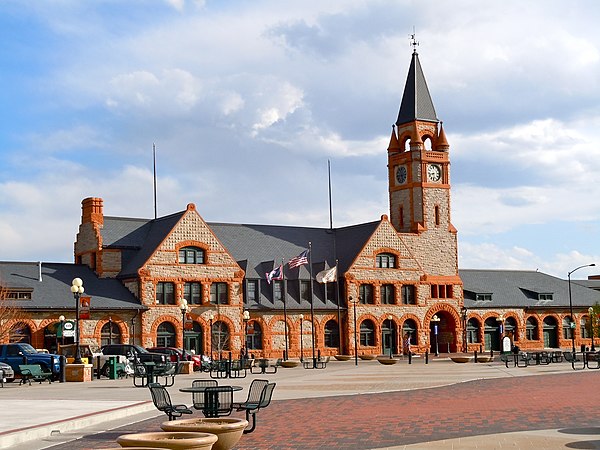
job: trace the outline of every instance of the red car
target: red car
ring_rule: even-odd
[[[200,355],[196,355],[186,350],[184,354],[182,349],[173,347],[151,347],[146,350],[156,353],[160,353],[168,355],[170,362],[189,361],[193,361],[193,370],[197,371],[201,370],[202,361]]]

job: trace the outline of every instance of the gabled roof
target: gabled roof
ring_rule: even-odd
[[[427,85],[419,60],[416,50],[413,54],[407,78],[396,125],[399,125],[418,120],[434,122],[438,122],[435,110]]]
[[[503,270],[484,270],[462,269],[458,272],[462,280],[465,298],[464,303],[467,308],[491,308],[514,307],[520,308],[531,307],[564,308],[569,306],[569,289],[567,281],[547,274],[535,271]],[[600,301],[600,293],[571,281],[571,295],[573,305],[588,307]],[[476,301],[474,296],[478,294],[492,294],[491,301]],[[538,294],[552,294],[552,299],[539,299]]]
[[[73,310],[76,306],[70,289],[72,280],[78,277],[82,279],[84,283],[85,295],[91,297],[91,310],[114,310],[125,309],[134,310],[145,309],[130,291],[117,280],[108,278],[99,278],[88,266],[84,265],[61,263],[41,263],[41,270],[38,262],[0,262],[0,282],[10,290],[32,291],[32,300],[16,300],[17,304],[28,310],[34,309],[49,310]]]

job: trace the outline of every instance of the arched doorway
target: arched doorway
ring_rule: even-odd
[[[396,336],[395,325],[392,319],[388,318],[382,323],[381,330],[381,335],[382,355],[392,355],[393,353],[397,353]]]
[[[12,329],[9,336],[9,343],[17,343],[22,342],[31,344],[32,341],[31,336],[31,330],[29,326],[22,322],[18,322]]]
[[[121,331],[119,327],[116,323],[110,320],[102,326],[101,331],[101,346],[112,344],[121,344]]]
[[[440,311],[433,316],[430,320],[430,352],[435,354],[455,352],[457,351],[456,328],[456,322],[452,316],[444,311]]]
[[[54,322],[44,327],[44,348],[49,350],[52,353],[56,353],[58,349],[58,342],[57,331],[60,326],[60,322]]]
[[[176,347],[176,330],[174,325],[169,322],[163,322],[157,327],[157,332],[156,347]]]
[[[212,337],[211,341],[212,343],[212,347],[211,351],[216,353],[216,357],[222,360],[223,356],[223,351],[230,351],[230,335],[229,328],[225,322],[218,321],[213,324],[211,333]]]
[[[403,354],[407,355],[412,346],[417,346],[418,342],[417,323],[412,319],[406,319],[402,326],[402,338]]]
[[[339,328],[337,322],[334,320],[328,320],[325,325],[324,332],[324,339],[325,347],[332,348],[339,348]]]
[[[551,316],[546,316],[543,321],[543,332],[544,348],[558,348],[558,332],[557,321],[555,317]]]
[[[184,348],[187,350],[196,354],[201,354],[203,349],[202,332],[202,327],[197,322],[193,322],[191,330],[186,329],[184,333],[185,337]]]
[[[490,317],[485,320],[484,325],[484,349],[487,351],[493,350],[500,351],[500,326],[501,322],[500,322],[494,317]]]

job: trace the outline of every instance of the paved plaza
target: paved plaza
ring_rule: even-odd
[[[501,362],[456,364],[446,358],[432,359],[428,365],[419,357],[410,366],[405,359],[394,366],[384,366],[375,361],[344,362],[332,361],[325,370],[281,369],[274,375],[250,375],[246,378],[219,382],[243,386],[244,390],[236,393],[236,401],[243,400],[253,378],[265,378],[277,383],[273,403],[257,415],[258,424],[255,432],[243,436],[236,449],[375,449],[564,448],[600,448],[600,371],[587,369],[574,372],[568,362],[523,368],[506,368]],[[56,450],[114,448],[116,438],[123,434],[144,431],[158,431],[166,416],[155,411],[147,388],[134,388],[131,379],[115,380],[102,379],[87,383],[59,383],[25,386],[14,383],[0,390],[0,448],[29,449],[52,448]],[[177,391],[196,378],[208,378],[207,374],[178,375],[175,386],[169,388],[174,402],[191,404],[190,395]]]

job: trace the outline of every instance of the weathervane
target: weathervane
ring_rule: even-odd
[[[411,41],[410,45],[413,47],[415,54],[416,52],[416,47],[419,46],[419,42],[416,40],[416,36],[415,27],[413,27],[413,32],[410,36]]]

